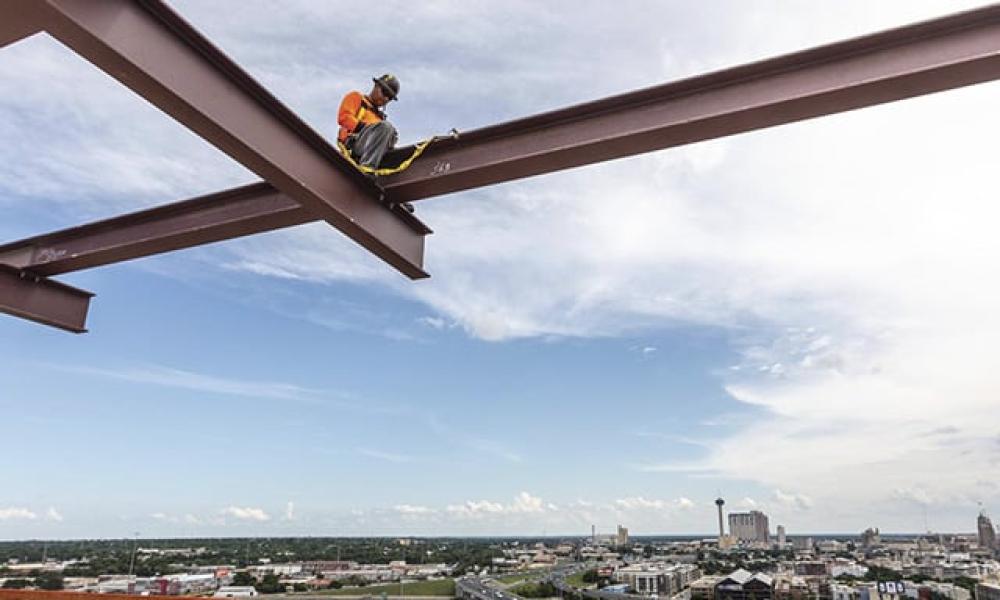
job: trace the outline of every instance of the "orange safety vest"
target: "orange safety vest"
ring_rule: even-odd
[[[338,114],[338,122],[340,126],[338,140],[344,143],[356,128],[359,122],[367,125],[381,122],[384,118],[384,114],[364,95],[357,91],[352,91],[346,95],[342,101]]]

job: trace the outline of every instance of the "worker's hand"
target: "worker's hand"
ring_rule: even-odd
[[[353,132],[354,135],[360,135],[362,131],[368,126],[364,123],[359,121]]]

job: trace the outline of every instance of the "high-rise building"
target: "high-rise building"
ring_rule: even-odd
[[[878,528],[872,528],[868,527],[861,535],[862,548],[871,548],[880,544],[880,533]]]
[[[616,542],[619,547],[628,545],[629,536],[628,529],[619,524],[617,527],[617,531]]]
[[[592,528],[591,543],[595,547],[597,543],[596,532],[596,526],[592,524]]]
[[[754,510],[746,513],[730,513],[728,517],[729,521],[730,535],[737,540],[743,542],[749,542],[768,543],[769,539],[769,530],[768,517],[761,511]]]
[[[990,519],[985,513],[981,511],[977,519],[977,524],[979,544],[981,548],[997,549],[996,534],[993,524]]]
[[[786,543],[786,531],[784,525],[777,525],[777,541],[779,546],[783,547]]]

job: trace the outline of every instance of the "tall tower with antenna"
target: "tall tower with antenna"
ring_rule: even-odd
[[[723,511],[723,507],[725,503],[723,498],[720,495],[715,501],[718,511],[718,516],[719,538],[720,544],[725,536],[724,527]]]

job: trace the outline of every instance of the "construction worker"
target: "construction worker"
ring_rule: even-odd
[[[378,168],[385,154],[394,147],[398,137],[396,129],[387,121],[383,108],[391,101],[397,99],[400,86],[398,79],[393,74],[385,74],[373,80],[373,88],[367,96],[357,91],[351,91],[342,100],[338,115],[338,121],[340,128],[338,138],[349,150],[353,159],[363,167]]]

